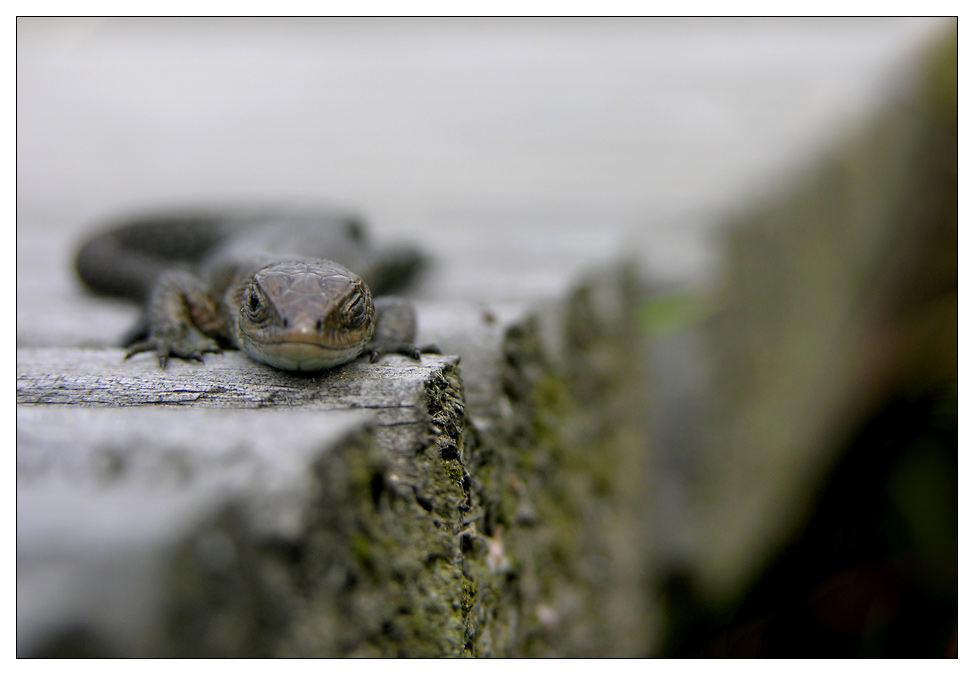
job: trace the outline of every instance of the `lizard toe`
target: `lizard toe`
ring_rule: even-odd
[[[156,336],[132,345],[127,350],[123,360],[127,360],[134,355],[143,352],[156,352],[160,367],[164,369],[170,357],[200,362],[204,362],[204,353],[222,353],[220,346],[214,341],[205,337],[184,337],[175,339],[165,336]]]
[[[127,360],[136,354],[148,351],[155,349],[155,345],[149,341],[141,341],[130,346],[126,351],[122,361]]]

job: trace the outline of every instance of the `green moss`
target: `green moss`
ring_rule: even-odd
[[[637,314],[638,324],[643,333],[650,336],[658,336],[670,334],[690,327],[702,321],[708,314],[707,304],[702,297],[684,292],[676,292],[651,298],[645,301],[639,306]]]

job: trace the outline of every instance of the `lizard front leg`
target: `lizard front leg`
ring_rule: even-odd
[[[167,359],[171,356],[202,361],[204,352],[218,353],[222,351],[214,338],[223,334],[225,324],[204,282],[188,272],[177,270],[169,270],[160,275],[151,291],[146,312],[149,328],[148,339],[131,345],[126,354],[126,359],[138,353],[153,350],[157,353],[161,367],[165,367]]]
[[[376,314],[376,325],[372,340],[365,346],[363,354],[368,354],[370,362],[376,362],[383,354],[396,353],[419,359],[421,352],[441,353],[437,345],[430,345],[420,348],[415,345],[416,323],[416,313],[413,304],[404,298],[393,296],[384,296],[374,299]]]

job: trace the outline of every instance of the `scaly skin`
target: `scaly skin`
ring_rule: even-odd
[[[362,234],[357,223],[351,232],[347,222],[322,219],[317,221],[304,217],[290,221],[281,217],[268,221],[266,227],[256,220],[164,218],[146,219],[120,227],[93,239],[80,251],[77,266],[82,279],[94,288],[132,297],[141,295],[135,288],[148,288],[146,311],[147,338],[130,345],[126,358],[143,351],[155,351],[163,368],[170,357],[202,361],[205,353],[221,352],[221,346],[240,349],[259,362],[284,370],[319,371],[352,361],[361,354],[368,354],[373,361],[386,352],[396,352],[419,358],[420,350],[414,345],[415,313],[409,301],[393,297],[374,298],[362,278],[341,265],[326,259],[248,253],[255,248],[266,248],[271,227],[294,239],[296,228],[301,236],[320,235],[326,249],[329,240],[348,256],[368,263],[368,250],[361,247]],[[202,261],[200,276],[174,267],[173,253],[179,253],[180,228],[192,230],[193,259]],[[164,235],[167,256],[163,261],[153,256],[152,243],[157,223]],[[389,270],[409,259],[397,254],[394,266],[373,265],[374,275],[388,282],[395,277]],[[151,283],[141,278],[143,271],[154,276]],[[199,241],[211,242],[212,251],[200,246]],[[434,345],[424,351],[437,351]]]

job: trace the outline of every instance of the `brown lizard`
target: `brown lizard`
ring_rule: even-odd
[[[383,294],[403,288],[421,269],[424,258],[412,249],[379,250],[370,245],[361,222],[355,217],[308,211],[264,210],[259,211],[160,213],[124,220],[87,241],[79,250],[75,268],[85,284],[95,291],[131,298],[146,303],[143,323],[129,336],[127,358],[144,351],[155,351],[162,367],[170,356],[201,361],[205,353],[220,352],[222,347],[241,349],[256,360],[285,370],[318,371],[349,362],[364,353],[374,362],[384,353],[395,352],[419,358],[421,350],[415,346],[415,312],[411,302],[396,296],[373,297],[371,288]],[[439,351],[433,345],[422,351]]]

